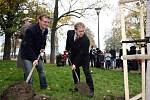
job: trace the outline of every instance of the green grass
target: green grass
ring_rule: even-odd
[[[49,96],[53,99],[51,100],[103,100],[103,97],[107,95],[116,96],[124,96],[124,89],[123,76],[123,72],[110,70],[104,70],[95,68],[91,68],[92,72],[93,71],[92,75],[93,77],[95,90],[95,94],[93,98],[91,99],[85,96],[79,94],[78,92],[74,93],[70,92],[69,89],[69,88],[73,88],[73,81],[72,76],[71,69],[69,66],[61,67],[56,67],[56,65],[46,64],[45,67],[47,81],[49,86],[48,89],[44,90],[41,90],[39,87],[39,83],[38,76],[36,70],[34,71],[34,75],[33,77],[34,83],[33,87],[37,94],[44,94]],[[14,61],[0,61],[0,93],[10,85],[20,81],[23,81],[23,75],[22,70],[16,68],[16,62]],[[130,72],[129,77],[130,95],[133,96],[141,92],[141,76],[138,74],[131,74]],[[81,68],[81,81],[85,81],[85,78]]]

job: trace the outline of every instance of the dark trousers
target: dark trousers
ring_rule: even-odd
[[[105,67],[106,65],[106,69],[109,69],[111,66],[111,61],[110,60],[106,60]]]
[[[86,78],[86,82],[88,85],[91,91],[94,91],[94,87],[92,78],[89,67],[89,63],[85,64],[83,64],[81,65]],[[79,78],[80,81],[80,70],[79,65],[78,67],[77,65],[75,70]],[[78,81],[74,71],[72,71],[73,75],[74,82],[76,85]]]
[[[94,60],[95,62],[94,58],[92,58],[90,59],[91,65],[91,67],[95,67]]]

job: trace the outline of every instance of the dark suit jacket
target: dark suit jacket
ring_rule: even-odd
[[[69,52],[73,51],[71,50],[73,45],[74,45],[74,39],[75,31],[73,30],[68,30],[67,34],[66,45],[66,50]]]
[[[45,30],[43,33],[39,26],[39,24],[34,24],[36,25],[33,25],[26,30],[25,36],[23,40],[22,41],[21,46],[20,50],[21,48],[21,58],[24,59],[32,61],[36,60],[39,54],[40,54],[40,50],[43,49],[45,49],[46,42],[46,38],[48,33],[48,29],[45,29]]]
[[[74,65],[79,66],[85,64],[89,62],[89,49],[90,43],[88,38],[86,34],[84,34],[84,36],[75,41],[74,40],[75,31],[73,30],[69,30],[67,33],[66,48],[66,50],[71,52],[71,60],[72,64],[76,64]]]

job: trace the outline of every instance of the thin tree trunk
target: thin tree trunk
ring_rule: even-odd
[[[55,30],[52,29],[51,36],[51,52],[50,59],[50,63],[54,64],[55,62]]]
[[[55,36],[56,30],[58,19],[58,0],[55,0],[55,2],[54,15],[53,22],[51,34],[51,52],[50,59],[50,63],[54,64],[55,62]]]
[[[11,58],[10,59],[11,47],[11,34],[10,36],[8,32],[6,35],[5,33],[5,40],[4,51],[3,60],[10,60]],[[8,34],[8,35],[7,36],[7,34]]]
[[[146,76],[146,100],[150,100],[150,95],[149,97],[150,93],[150,65],[149,67],[150,63],[150,60],[148,60],[147,63]],[[147,0],[147,18],[146,31],[146,36],[149,37],[150,37],[150,0]],[[147,54],[150,55],[150,43],[147,43]]]

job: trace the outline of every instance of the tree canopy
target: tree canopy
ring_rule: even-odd
[[[139,9],[140,11],[139,5],[135,4],[135,5],[131,7],[131,8],[130,10],[130,6],[126,9],[127,13],[125,17],[126,29],[126,33],[128,40],[133,40],[140,39],[141,35],[140,37],[140,14]],[[110,37],[108,37],[105,41],[106,48],[104,49],[112,49],[119,50],[121,47],[121,29],[120,18],[119,18],[116,16],[113,22],[112,27],[113,25],[112,30],[112,32]],[[139,46],[141,45],[133,44]],[[146,16],[145,19],[146,21]],[[146,26],[146,23],[145,24]]]
[[[3,32],[0,33],[5,34],[5,39],[4,52],[3,59],[6,60],[10,59],[11,43],[11,37],[16,30],[17,30],[19,22],[20,22],[20,18],[23,13],[22,6],[25,2],[28,2],[25,0],[1,0],[0,3],[0,28]]]

